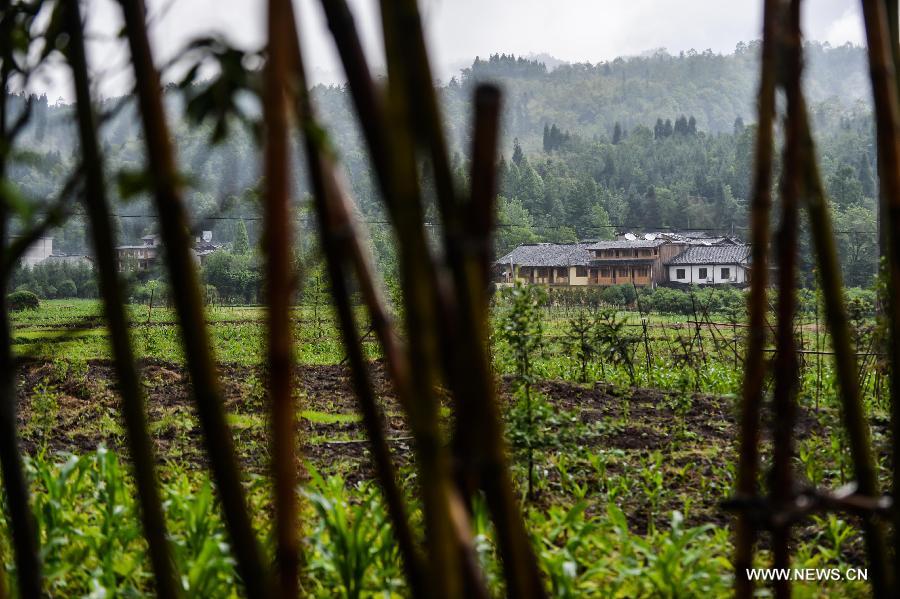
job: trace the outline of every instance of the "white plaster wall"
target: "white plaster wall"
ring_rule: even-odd
[[[732,264],[730,265],[669,265],[669,282],[704,284],[743,284],[746,280],[746,272],[744,267],[739,265]],[[721,276],[722,268],[728,268],[730,271],[728,279]],[[679,269],[685,269],[685,277],[680,279],[676,276]],[[707,271],[707,276],[701,280],[700,271],[704,267]]]

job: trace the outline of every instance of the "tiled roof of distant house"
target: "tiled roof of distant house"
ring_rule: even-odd
[[[745,264],[749,262],[749,245],[726,245],[704,246],[693,245],[667,263],[671,265],[712,264]]]
[[[638,239],[634,240],[599,241],[587,244],[589,250],[620,249],[630,249],[653,248],[666,244],[669,241],[665,239]]]
[[[552,267],[575,266],[584,266],[589,264],[592,258],[589,250],[594,242],[580,242],[563,244],[547,243],[525,244],[519,246],[509,253],[496,261],[497,265],[506,265],[513,264],[521,266]]]

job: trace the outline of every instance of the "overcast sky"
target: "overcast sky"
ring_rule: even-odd
[[[504,51],[523,55],[545,53],[566,61],[596,62],[661,48],[674,53],[692,48],[725,53],[732,51],[737,42],[760,38],[762,0],[420,0],[436,73],[445,79],[476,57]],[[247,48],[260,48],[264,39],[264,0],[147,0],[152,22],[152,39],[160,64],[174,57],[190,38],[212,32],[224,33],[232,42]],[[88,0],[88,30],[92,37],[91,58],[94,71],[101,78],[100,92],[106,96],[123,94],[131,87],[126,67],[127,51],[113,40],[121,25],[119,10],[113,0]],[[862,42],[864,38],[857,0],[806,0],[803,29],[807,38],[837,44]],[[315,81],[336,82],[343,78],[319,5],[320,0],[295,0],[308,67]],[[349,0],[374,65],[381,63],[377,2],[373,0]],[[62,69],[52,69],[31,87],[36,91],[46,92],[52,101],[59,97],[71,99],[70,87]]]

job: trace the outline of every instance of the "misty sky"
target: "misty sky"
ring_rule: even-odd
[[[692,48],[726,53],[732,51],[737,42],[760,38],[762,0],[420,0],[436,73],[445,80],[477,55],[484,57],[497,51],[524,55],[546,53],[567,61],[594,62],[664,47],[672,53]],[[152,21],[151,32],[159,64],[175,57],[189,38],[217,31],[244,48],[260,48],[264,39],[264,0],[147,0]],[[111,0],[88,0],[88,31],[93,41],[90,50],[94,73],[101,79],[100,93],[107,96],[128,92],[131,81],[126,67],[127,51],[114,37],[121,25],[118,6]],[[864,38],[857,0],[806,0],[803,29],[807,38],[838,44],[849,42],[860,44]],[[330,83],[342,80],[342,73],[317,0],[295,0],[308,67],[315,81]],[[377,33],[379,19],[376,0],[349,0],[374,65],[381,62],[380,40]],[[52,103],[59,95],[69,100],[72,95],[64,69],[52,68],[31,86],[35,91],[46,92]]]

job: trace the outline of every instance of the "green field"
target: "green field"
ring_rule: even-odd
[[[695,317],[627,312],[620,313],[629,359],[594,355],[583,365],[571,335],[573,318],[595,314],[579,308],[541,308],[544,343],[533,364],[539,381],[534,386],[539,427],[529,442],[535,453],[534,497],[525,500],[526,470],[510,350],[501,333],[509,307],[501,302],[494,311],[493,355],[513,452],[514,472],[525,503],[527,522],[554,597],[725,596],[732,582],[730,517],[719,504],[734,492],[736,400],[740,392],[744,328],[721,313]],[[14,351],[21,361],[19,381],[19,428],[27,454],[49,585],[54,596],[132,596],[147,593],[152,580],[136,510],[107,339],[97,301],[59,299],[13,315]],[[316,596],[405,595],[401,566],[372,473],[366,441],[330,311],[307,306],[295,308],[298,423],[304,535],[304,588]],[[169,309],[132,305],[133,341],[139,357],[177,567],[191,596],[231,596],[236,575],[209,479],[182,360],[176,317]],[[259,535],[271,535],[270,491],[266,481],[269,449],[264,362],[265,312],[257,307],[211,307],[207,315],[238,455],[243,466]],[[798,440],[798,470],[810,483],[837,486],[850,479],[829,359],[816,353],[804,361]],[[841,567],[862,565],[862,540],[853,520],[831,515],[796,530],[795,567]],[[405,419],[382,372],[376,343],[366,341],[391,446],[411,502],[417,482]],[[501,591],[501,570],[484,506],[476,500],[474,517],[478,551],[493,590]],[[886,420],[874,374],[863,378],[876,449],[886,452]],[[799,597],[867,596],[865,583],[799,583],[794,590]],[[801,325],[805,348],[827,350],[827,340],[811,318]],[[5,523],[0,522],[0,556],[12,555]]]

